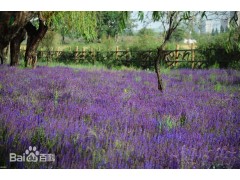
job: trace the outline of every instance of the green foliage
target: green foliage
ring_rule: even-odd
[[[53,49],[51,48],[55,49],[59,46],[61,42],[59,34],[55,33],[57,32],[52,31],[48,31],[42,40],[40,44],[40,48],[44,48],[42,49],[49,51]]]
[[[158,121],[159,125],[158,126],[160,132],[163,132],[164,130],[165,129],[170,130],[175,128],[178,127],[186,125],[187,121],[186,115],[184,114],[182,114],[179,119],[173,116],[169,115],[164,115],[161,120]]]
[[[173,33],[171,38],[169,39],[172,41],[179,42],[183,40],[185,35],[185,32],[183,28],[177,28]]]
[[[98,38],[102,38],[103,34],[104,35],[108,37],[114,37],[118,35],[123,29],[125,29],[128,23],[130,16],[129,17],[129,12],[110,11],[103,11],[101,12],[97,12],[97,33]]]
[[[169,129],[171,129],[177,125],[173,122],[175,121],[172,121],[170,117],[168,117],[165,122],[166,123],[166,127]]]
[[[97,21],[98,38],[102,38],[102,36],[109,36],[114,37],[119,31],[119,26],[118,26],[120,19],[119,12],[111,11],[103,11],[98,13],[98,23]]]
[[[234,69],[240,70],[240,60],[236,61],[234,61],[230,62],[229,67],[230,67]]]
[[[186,116],[184,115],[183,114],[180,118],[180,125],[183,126],[186,124]]]
[[[138,35],[143,36],[154,36],[156,33],[151,29],[149,29],[145,27],[143,28],[140,30],[139,29]]]
[[[218,92],[226,92],[227,88],[228,85],[229,87],[229,84],[225,84],[224,82],[215,81],[214,90]]]
[[[8,132],[6,125],[6,123],[5,125],[2,121],[0,124],[0,142],[1,142],[5,143],[7,136],[7,130]]]
[[[55,90],[54,93],[54,105],[57,106],[58,105],[58,101],[59,95],[58,90]]]
[[[136,50],[134,51],[141,50],[148,50],[152,49],[156,50],[159,45],[161,41],[161,39],[158,35],[158,34],[153,31],[152,29],[142,28],[135,37],[136,41],[137,39],[136,43],[132,44],[129,45],[130,50]]]
[[[176,48],[176,43],[174,42],[168,42],[165,47],[165,50],[175,50]]]
[[[210,66],[211,68],[216,69],[220,68],[219,65],[220,64],[216,62],[216,63]]]
[[[210,80],[211,82],[215,82],[216,80],[216,73],[215,75],[214,73],[210,75]]]
[[[44,145],[46,144],[46,140],[47,138],[45,134],[44,128],[42,127],[38,127],[40,128],[37,128],[34,132],[31,137],[31,140],[32,144],[39,144]]]
[[[177,119],[176,119],[173,117],[169,115],[165,115],[162,119],[163,120],[158,121],[159,125],[158,126],[160,132],[161,132],[165,129],[170,130],[176,127],[177,125]]]
[[[95,38],[97,34],[96,32],[97,22],[97,12],[85,11],[62,11],[60,12],[53,12],[50,17],[49,15],[48,22],[49,26],[55,31],[59,32],[63,35],[69,35],[73,37],[83,37],[87,40],[90,40]],[[44,13],[48,14],[47,12]]]
[[[222,86],[219,82],[214,86],[214,90],[218,92],[220,92],[222,90]]]
[[[229,34],[227,33],[222,33],[214,36],[210,36],[206,35],[201,37],[198,42],[198,49],[202,50],[201,51],[201,54],[206,61],[207,59],[209,63],[208,66],[214,66],[222,68],[232,67],[232,65],[237,64],[240,60],[240,52],[238,48],[234,45],[232,44],[230,48],[228,40]]]
[[[108,38],[104,33],[102,36],[102,41],[101,45],[103,46],[101,46],[102,48],[100,49],[105,50],[115,50],[115,48],[117,45],[117,43],[116,43],[114,38]]]
[[[136,82],[141,82],[142,79],[141,76],[136,76],[135,79]]]
[[[63,44],[65,43],[65,37],[76,38],[83,37],[87,42],[91,42],[97,38],[101,38],[104,34],[108,37],[114,37],[127,27],[131,27],[131,23],[129,23],[130,16],[130,12],[121,11],[117,12],[113,11],[100,11],[102,12],[96,11],[93,12],[89,11],[72,11],[68,12],[43,12],[43,16],[47,19],[47,22],[50,28],[61,35]]]

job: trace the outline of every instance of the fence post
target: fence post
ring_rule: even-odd
[[[43,48],[41,48],[40,53],[41,58],[43,58]]]
[[[91,45],[89,49],[91,50],[89,50],[90,62],[93,58],[93,55],[92,48]]]
[[[95,52],[94,48],[91,48],[91,55],[93,66],[95,63]]]
[[[50,55],[51,61],[51,63],[54,59],[54,49],[55,48],[51,47]]]
[[[86,50],[84,46],[82,49],[82,54],[83,60],[85,60],[86,52]]]
[[[129,60],[130,60],[130,53],[129,48],[127,48],[126,53],[126,59]]]
[[[177,64],[179,52],[178,49],[179,51],[179,46],[180,45],[176,44],[175,57],[175,62],[176,60],[175,65],[176,67]]]
[[[195,66],[194,59],[195,58],[194,45],[192,42],[191,47],[191,56],[192,66],[192,70]]]
[[[116,61],[118,58],[118,54],[119,48],[120,47],[116,46]]]
[[[100,48],[99,46],[96,52],[96,61],[100,61],[100,56],[99,58],[100,54]]]
[[[57,60],[60,54],[60,48],[58,46],[56,54],[56,58]]]
[[[75,64],[76,63],[78,62],[78,47],[77,45],[74,53]]]

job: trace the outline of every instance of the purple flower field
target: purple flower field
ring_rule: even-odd
[[[215,69],[207,70],[171,70],[162,76],[166,88],[163,93],[157,90],[156,74],[152,72],[125,70],[121,71],[76,69],[64,67],[39,67],[35,70],[14,68],[0,65],[0,165],[9,168],[240,168],[240,72],[235,70],[219,70]],[[9,153],[23,154],[29,146],[36,146],[39,152],[55,154],[55,162],[47,162],[35,163],[23,162],[9,163]]]

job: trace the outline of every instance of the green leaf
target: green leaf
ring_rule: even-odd
[[[206,18],[207,19],[206,11],[203,11],[201,15],[201,19]]]
[[[140,21],[143,21],[144,19],[144,12],[143,11],[139,11],[138,13],[138,17]]]

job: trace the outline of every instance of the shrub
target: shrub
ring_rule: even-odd
[[[207,36],[203,37],[199,40],[198,47],[201,51],[201,55],[207,60],[208,60],[208,66],[213,66],[217,64],[219,64],[220,69],[221,68],[226,68],[233,67],[238,68],[234,65],[237,65],[240,60],[240,52],[238,48],[234,45],[229,44],[228,41],[229,34],[227,33],[224,33],[214,36]]]

